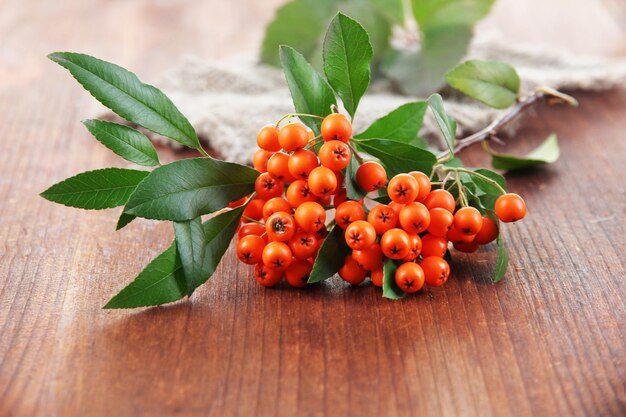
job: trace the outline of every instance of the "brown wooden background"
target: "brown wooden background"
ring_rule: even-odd
[[[624,166],[626,154],[626,91],[579,95],[581,109],[539,108],[513,142],[512,150],[524,152],[555,130],[561,139],[562,157],[554,166],[509,176],[510,189],[524,195],[529,207],[529,218],[504,230],[511,252],[510,271],[501,285],[488,282],[495,258],[491,253],[455,257],[454,276],[444,288],[425,291],[399,302],[385,301],[374,287],[353,289],[336,280],[300,292],[286,287],[266,291],[252,280],[249,269],[236,262],[231,248],[215,276],[189,300],[160,308],[132,311],[103,311],[99,307],[131,279],[172,237],[171,225],[137,221],[122,232],[114,232],[116,212],[83,212],[47,203],[36,195],[49,185],[78,172],[123,163],[87,135],[79,121],[102,110],[69,76],[44,58],[54,50],[82,51],[120,63],[149,80],[186,52],[215,59],[254,49],[278,1],[241,0],[198,2],[0,0],[0,395],[0,416],[303,415],[563,416],[568,415],[626,415],[624,227]],[[620,0],[579,0],[527,1],[501,0],[480,30],[497,28],[507,40],[541,42],[574,52],[621,56],[626,52],[624,8]],[[478,148],[464,154],[468,163],[486,163]],[[165,160],[176,157],[164,149]]]

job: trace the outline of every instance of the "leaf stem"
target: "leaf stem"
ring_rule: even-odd
[[[201,146],[198,148],[197,149],[202,156],[210,158],[210,156],[202,146]]]
[[[281,122],[286,119],[289,119],[293,117],[300,117],[298,118],[307,117],[321,119],[325,119],[322,117],[317,115],[300,113],[289,113],[284,115],[277,121],[275,127],[279,127]]]
[[[506,194],[507,192],[498,182],[486,176],[471,170],[464,168],[445,168],[443,169],[447,171],[462,172],[469,174],[467,175],[472,175],[482,179],[483,180],[490,183],[500,190],[502,194]]]
[[[365,161],[353,145],[353,144],[349,142],[347,143],[352,152],[359,163],[359,165],[365,164],[364,163]]]
[[[455,154],[467,147],[473,144],[496,137],[501,130],[527,109],[539,101],[544,100],[549,104],[566,104],[575,107],[579,104],[574,98],[570,96],[548,87],[542,86],[537,88],[531,93],[519,98],[514,106],[508,112],[497,118],[487,126],[481,130],[467,137],[457,140],[457,143],[452,152],[449,150],[444,151],[438,155],[438,160],[445,162],[449,160]]]

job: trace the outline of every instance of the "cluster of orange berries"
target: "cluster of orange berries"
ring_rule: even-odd
[[[261,173],[255,182],[255,195],[245,208],[238,234],[237,255],[242,262],[255,266],[254,277],[263,286],[275,286],[284,277],[293,287],[303,287],[307,284],[317,253],[328,233],[327,210],[335,210],[334,223],[345,231],[345,241],[352,251],[338,272],[339,276],[352,285],[360,285],[369,274],[374,285],[381,287],[383,283],[383,263],[385,258],[396,261],[395,283],[404,292],[417,292],[425,283],[431,286],[442,286],[447,280],[451,270],[444,257],[450,241],[458,251],[472,252],[494,240],[498,234],[497,224],[473,207],[465,206],[458,208],[455,197],[445,189],[433,189],[429,176],[419,171],[396,175],[388,181],[384,166],[374,161],[361,163],[356,172],[356,183],[364,193],[374,192],[386,186],[391,203],[367,207],[362,200],[349,200],[344,185],[342,170],[350,163],[352,154],[349,142],[352,135],[352,125],[345,116],[334,112],[321,122],[321,138],[315,137],[312,131],[302,124],[290,123],[283,126],[264,126],[257,136],[258,149],[253,156],[253,165]],[[506,222],[522,219],[527,211],[524,202],[517,194],[502,194],[495,203],[495,211],[499,219]],[[245,198],[230,204],[235,207],[244,203]],[[324,142],[317,152],[317,142],[320,138]]]

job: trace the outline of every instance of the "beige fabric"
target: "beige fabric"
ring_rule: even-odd
[[[293,111],[293,105],[282,73],[279,69],[258,65],[253,57],[239,57],[226,61],[206,61],[196,57],[187,56],[154,83],[165,92],[189,119],[201,137],[224,159],[247,164],[256,146],[256,133],[262,125],[275,122],[282,115]],[[472,58],[500,60],[512,64],[519,71],[524,91],[539,85],[546,85],[567,91],[584,90],[607,90],[626,83],[626,61],[613,61],[567,55],[553,50],[544,50],[533,45],[521,46],[504,45],[496,39],[482,36],[474,39],[468,57]],[[394,94],[383,82],[373,86],[362,100],[354,124],[357,132],[374,120],[413,98]],[[497,116],[498,112],[459,95],[454,95],[446,100],[446,110],[458,121],[459,135],[464,136],[482,128]],[[432,117],[428,114],[421,135],[431,138],[436,137],[435,129]],[[165,141],[173,146],[178,145],[170,141]]]

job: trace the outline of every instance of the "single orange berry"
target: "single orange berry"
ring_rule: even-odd
[[[268,173],[264,172],[257,177],[255,181],[255,190],[258,198],[265,200],[282,195],[284,190],[284,186],[283,182],[278,180],[274,178]]]
[[[270,152],[263,149],[257,149],[254,153],[252,158],[252,162],[254,167],[257,171],[262,172],[262,173],[267,171],[267,167],[268,161],[273,154],[273,152]]]
[[[324,228],[326,219],[326,212],[320,204],[316,202],[305,202],[296,208],[295,217],[296,222],[301,229],[306,232],[315,232],[323,228]]]
[[[287,244],[278,241],[274,241],[268,243],[263,250],[262,255],[263,264],[271,269],[283,271],[292,263],[292,254],[290,249]]]
[[[408,234],[402,229],[395,228],[387,231],[383,234],[380,241],[380,245],[385,256],[391,259],[401,259],[407,256],[411,249],[411,241]]]
[[[283,276],[283,272],[275,269],[269,268],[263,264],[260,263],[255,266],[254,271],[254,276],[256,281],[260,284],[266,287],[271,287],[277,285],[281,280]]]
[[[420,266],[415,263],[408,262],[402,264],[396,269],[395,278],[396,285],[403,291],[409,293],[413,293],[418,291],[423,287],[425,278],[424,272]]]
[[[270,157],[267,163],[267,171],[270,175],[278,180],[289,183],[296,179],[291,174],[288,169],[289,155],[280,152],[276,152],[275,154]]]
[[[303,203],[309,201],[316,201],[316,196],[310,191],[307,180],[296,180],[289,185],[285,194],[288,201],[292,207],[297,207]]]
[[[346,256],[344,265],[339,269],[338,273],[341,278],[352,285],[358,285],[362,283],[365,279],[367,275],[367,271],[359,266],[357,262],[350,256]]]
[[[274,197],[265,202],[263,209],[263,219],[266,220],[272,215],[277,212],[284,212],[291,213],[292,209],[290,205],[284,198],[280,197]]]
[[[405,261],[412,261],[416,259],[420,255],[422,248],[422,241],[418,234],[409,234],[410,242],[410,250],[407,256],[402,259]]]
[[[425,258],[426,257],[435,256],[443,258],[444,257],[448,247],[448,242],[446,238],[434,236],[430,234],[428,234],[422,237],[422,247],[421,256]]]
[[[289,246],[292,252],[293,256],[297,259],[301,260],[305,260],[313,256],[317,252],[318,248],[318,240],[315,234],[302,231],[297,231],[289,241]]]
[[[357,183],[362,190],[366,192],[371,192],[380,189],[386,184],[387,176],[385,169],[379,163],[372,161],[368,161],[361,165],[357,170],[356,177]]]
[[[347,229],[348,225],[355,221],[365,219],[365,212],[362,204],[356,201],[345,201],[338,206],[335,211],[335,221],[337,225],[343,229]]]
[[[347,144],[343,142],[335,140],[331,140],[322,145],[319,151],[319,158],[322,165],[329,168],[334,171],[339,171],[346,167],[349,164],[351,156],[351,152]]]
[[[242,216],[244,222],[250,221],[247,219],[260,220],[263,218],[263,209],[265,202],[264,200],[256,198],[250,201],[244,210]]]
[[[259,223],[253,222],[248,223],[242,223],[238,231],[238,238],[240,239],[245,236],[252,235],[261,236],[267,243],[267,235],[265,234],[266,230],[265,225]]]
[[[466,235],[460,232],[454,227],[450,228],[452,229],[449,229],[446,235],[447,240],[453,243],[453,244],[462,243],[469,243],[473,241],[475,237],[474,235]]]
[[[345,234],[345,239],[348,246],[354,250],[363,250],[368,248],[374,244],[376,239],[376,232],[373,226],[368,222],[361,220],[357,220],[349,225],[346,229]]]
[[[313,194],[319,197],[329,196],[333,194],[337,187],[337,177],[333,171],[326,167],[320,166],[313,169],[309,174],[308,181],[309,188]]]
[[[257,264],[262,261],[262,254],[266,243],[260,236],[252,235],[248,235],[240,239],[237,244],[237,255],[240,260],[245,263],[252,265]]]
[[[424,231],[429,227],[431,220],[430,212],[423,203],[413,202],[404,206],[400,211],[399,220],[401,227],[408,233],[420,233]]]
[[[297,123],[291,123],[281,127],[278,133],[278,141],[282,149],[289,152],[302,148],[309,142],[309,135],[306,127]]]
[[[461,207],[454,215],[454,228],[460,232],[466,235],[475,235],[482,227],[483,217],[477,209],[473,207]]]
[[[455,200],[451,193],[446,190],[442,189],[437,189],[430,192],[427,196],[424,201],[424,205],[430,210],[434,208],[442,208],[450,212],[450,213],[454,213],[455,208],[456,204]]]
[[[333,113],[324,118],[321,124],[321,132],[322,136],[326,142],[333,140],[336,140],[344,142],[348,142],[352,135],[352,126],[350,122],[343,114]]]
[[[479,232],[474,236],[473,242],[480,245],[484,245],[490,243],[496,239],[498,235],[498,227],[496,223],[490,218],[484,215],[482,227]]]
[[[387,188],[388,194],[392,201],[402,204],[407,204],[413,202],[417,196],[419,191],[419,185],[416,179],[412,176],[408,174],[398,174],[390,180]]]
[[[293,152],[289,158],[288,163],[288,170],[294,178],[302,179],[306,179],[314,168],[318,167],[319,165],[317,157],[311,150],[300,149]]]
[[[383,253],[381,247],[377,243],[373,243],[369,248],[362,250],[354,250],[352,253],[352,257],[358,264],[362,268],[370,271],[376,269],[382,265],[383,257]]]
[[[294,260],[291,264],[285,271],[285,277],[288,282],[292,287],[301,288],[306,286],[313,266],[311,263],[305,260]]]
[[[386,205],[381,204],[372,208],[368,214],[367,221],[374,226],[377,234],[381,235],[387,231],[397,226],[398,221],[398,217],[394,209]]]
[[[257,144],[260,148],[265,150],[274,152],[280,150],[281,147],[278,141],[278,127],[271,125],[263,126],[257,135]]]
[[[437,207],[430,210],[430,223],[427,229],[428,233],[435,236],[442,237],[446,236],[447,232],[452,228],[454,217],[452,213],[447,210],[442,208]]]
[[[286,212],[276,212],[269,217],[266,222],[266,231],[270,241],[279,241],[284,242],[289,241],[294,234],[296,228],[293,216]]]
[[[426,283],[430,286],[437,287],[441,286],[448,280],[450,273],[450,268],[447,262],[440,257],[425,257],[420,264],[424,273]]]
[[[522,219],[525,217],[527,210],[526,205],[522,197],[514,193],[507,193],[498,197],[495,203],[495,211],[498,218],[504,222],[514,222]]]
[[[371,272],[371,280],[374,286],[378,287],[382,287],[383,286],[384,274],[384,268],[381,266]]]

